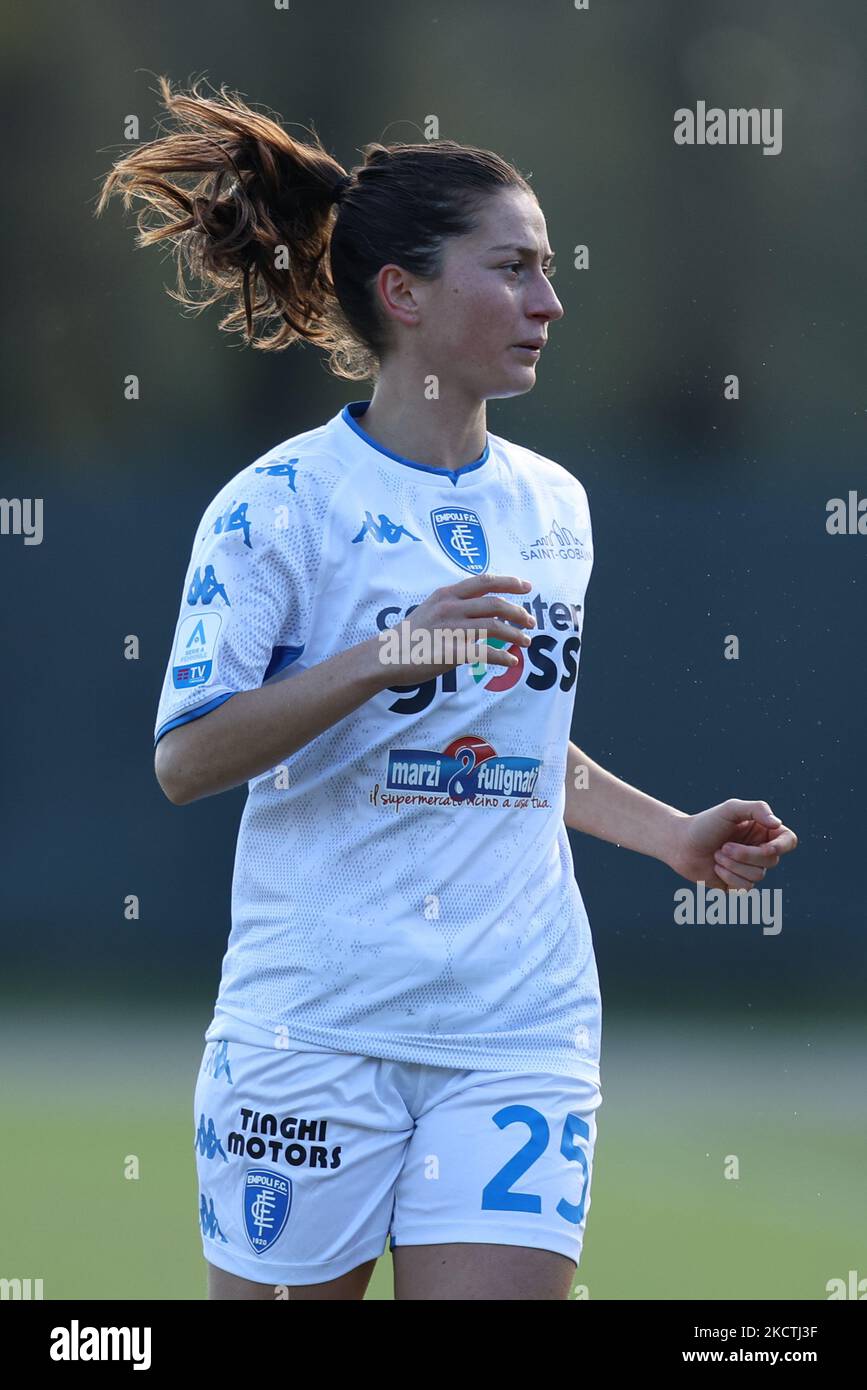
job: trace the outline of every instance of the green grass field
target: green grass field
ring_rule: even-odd
[[[864,1041],[862,1029],[828,1022],[736,1026],[723,1020],[607,1018],[603,1038],[603,1094],[584,1256],[575,1284],[586,1285],[591,1299],[826,1299],[826,1281],[855,1269],[867,1276],[867,1224],[863,1191],[867,1152],[863,1111]],[[193,1145],[192,1095],[205,1021],[174,1015],[53,1015],[51,1022],[5,1008],[2,1029],[6,1124],[0,1226],[0,1278],[42,1278],[45,1299],[201,1299],[205,1297]],[[381,1257],[367,1298],[392,1298],[390,1256]],[[138,1181],[123,1177],[127,1154],[140,1160]],[[727,1155],[738,1157],[738,1179],[723,1176]]]

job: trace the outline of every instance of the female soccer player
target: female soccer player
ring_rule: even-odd
[[[142,199],[139,244],[167,239],[177,252],[180,302],[232,305],[220,325],[271,351],[303,338],[326,349],[335,375],[375,382],[373,395],[274,447],[229,479],[204,512],[192,548],[155,726],[157,780],[176,806],[248,782],[236,853],[230,938],[194,1098],[200,1222],[212,1299],[360,1299],[390,1234],[397,1299],[567,1299],[579,1259],[588,1211],[600,1090],[600,996],[590,928],[573,869],[567,826],[658,858],[687,879],[718,889],[751,888],[797,841],[763,801],[732,800],[690,816],[616,779],[569,741],[593,543],[586,490],[562,465],[486,431],[486,400],[529,392],[549,328],[564,312],[550,282],[552,253],[537,196],[517,170],[492,152],[447,141],[364,148],[365,162],[346,174],[317,141],[302,143],[235,96],[176,92],[161,78],[162,97],[179,128],[119,160],[105,181],[98,212],[115,189]],[[211,294],[194,301],[183,284],[184,261]]]

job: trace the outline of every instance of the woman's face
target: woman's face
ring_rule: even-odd
[[[391,282],[403,309],[395,317],[412,331],[397,333],[401,352],[408,351],[415,366],[426,375],[436,375],[442,384],[481,400],[527,393],[535,384],[539,355],[516,346],[523,343],[545,343],[550,323],[565,313],[547,276],[553,254],[548,242],[545,220],[534,196],[513,188],[487,198],[481,208],[479,228],[469,235],[446,239],[442,275],[433,282],[410,277],[411,299],[401,299],[397,280]]]

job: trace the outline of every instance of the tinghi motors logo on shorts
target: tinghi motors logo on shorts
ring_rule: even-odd
[[[475,802],[480,795],[525,802],[535,790],[541,764],[538,759],[507,755],[499,756],[487,741],[477,736],[465,735],[451,742],[442,752],[414,749],[390,750],[386,785],[389,790],[420,792],[458,802]]]
[[[306,1166],[312,1169],[337,1169],[341,1163],[342,1144],[333,1145],[326,1142],[328,1119],[315,1119],[256,1112],[246,1107],[240,1107],[240,1126],[231,1130],[227,1138],[228,1154],[277,1163],[281,1158],[292,1167]],[[208,1131],[204,1132],[204,1143],[210,1145]]]
[[[460,568],[470,574],[480,574],[486,570],[489,562],[489,550],[486,536],[481,520],[476,512],[465,508],[441,507],[431,511],[431,520],[436,537],[445,554]]]
[[[255,1253],[260,1256],[273,1246],[284,1229],[290,1211],[292,1184],[289,1178],[270,1169],[257,1168],[247,1171],[242,1195],[244,1226],[248,1242]]]

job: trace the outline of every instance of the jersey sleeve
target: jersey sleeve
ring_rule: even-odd
[[[324,517],[309,505],[309,483],[297,459],[254,465],[237,476],[212,501],[200,521],[183,584],[179,611],[154,725],[154,746],[168,730],[208,713],[239,692],[257,688],[302,655],[308,637],[313,599],[321,558]]]
[[[592,562],[594,557],[592,526],[588,496],[585,488],[578,478],[572,475],[573,489],[575,493],[575,527],[577,531],[579,546],[585,557]]]

